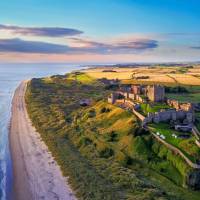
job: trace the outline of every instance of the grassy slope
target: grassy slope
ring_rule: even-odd
[[[69,180],[80,199],[146,199],[198,199],[199,193],[191,192],[175,185],[173,182],[180,185],[183,184],[185,173],[184,162],[170,152],[164,147],[152,139],[150,135],[137,136],[138,125],[136,119],[128,112],[108,104],[101,99],[109,93],[107,92],[101,84],[92,79],[81,74],[76,76],[71,74],[64,76],[56,76],[52,78],[44,79],[35,79],[30,82],[26,94],[26,101],[29,114],[36,128],[39,132],[60,165],[64,175],[69,176]],[[81,98],[87,98],[91,96],[94,100],[93,105],[88,108],[81,108],[78,103]]]
[[[191,136],[191,138],[186,139],[178,138],[174,138],[172,135],[173,133],[177,135],[182,134],[180,132],[173,130],[170,129],[168,124],[162,123],[159,124],[153,124],[152,123],[151,128],[152,126],[155,131],[153,132],[158,132],[166,137],[165,141],[166,140],[169,143],[175,146],[181,150],[192,162],[195,162],[197,157],[198,159],[200,155],[200,150],[198,146],[195,143],[195,137]],[[190,132],[189,134],[191,134]]]

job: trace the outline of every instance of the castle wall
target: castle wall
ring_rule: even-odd
[[[175,121],[178,120],[182,120],[186,119],[188,123],[193,123],[194,119],[194,114],[192,112],[180,110],[176,111],[175,109],[169,109],[171,110],[167,110],[154,113],[148,113],[147,117],[145,118],[144,123],[149,123],[153,122],[155,123],[166,122],[171,120]]]
[[[129,97],[130,99],[135,100],[135,94],[131,93],[130,92]]]

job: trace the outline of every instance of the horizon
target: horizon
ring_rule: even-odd
[[[147,2],[143,0],[137,0],[133,2],[129,0],[121,1],[112,0],[108,2],[104,0],[86,1],[77,0],[73,1],[70,0],[66,1],[62,0],[56,3],[51,0],[47,0],[43,2],[36,0],[25,1],[9,0],[0,2],[1,13],[0,30],[0,63],[67,63],[81,63],[151,63],[199,62],[200,44],[200,29],[198,25],[198,21],[200,17],[200,3],[196,0],[191,0],[188,4],[187,0],[180,1],[166,0],[155,1],[151,0]],[[23,12],[19,11],[23,8]]]
[[[155,65],[160,64],[158,65],[165,64],[196,64],[200,64],[200,61],[196,60],[198,61],[168,61],[158,62],[153,62],[145,61],[147,62],[142,61],[134,62],[100,62],[66,62],[0,62],[0,65],[8,64],[9,65],[13,65],[17,64],[17,65],[21,64],[24,65],[29,64],[33,65],[42,64],[48,64],[52,65],[56,64],[61,65],[84,65],[82,66],[88,65],[92,65],[90,66],[97,65],[116,65]]]

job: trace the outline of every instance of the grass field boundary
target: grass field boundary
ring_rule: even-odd
[[[174,146],[161,139],[161,138],[151,131],[150,131],[155,138],[161,143],[163,144],[169,149],[177,154],[178,154],[186,161],[189,166],[195,169],[200,169],[200,165],[197,164],[192,162],[192,161],[183,154],[183,152]]]

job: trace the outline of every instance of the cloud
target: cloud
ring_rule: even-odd
[[[12,26],[4,25],[0,24],[0,30],[6,30],[10,31],[15,34],[25,35],[38,36],[55,37],[73,36],[78,35],[83,33],[82,31],[74,29],[69,28],[53,27],[28,27]]]
[[[17,38],[13,38],[15,39],[0,39],[0,52],[5,52],[24,53],[33,53],[50,54],[55,53],[59,54],[66,53],[68,49],[67,46],[55,44],[43,42],[29,41],[22,40]]]
[[[200,46],[193,46],[189,48],[192,48],[190,49],[200,50]]]
[[[105,43],[87,40],[85,40],[78,38],[71,38],[71,40],[89,52],[104,54],[121,54],[136,53],[149,49],[153,49],[158,47],[158,43],[156,40],[146,39],[134,39],[126,41],[119,41],[111,43]]]
[[[77,44],[79,44],[79,46],[73,46],[56,44],[45,42],[33,41],[29,41],[16,38],[12,39],[0,39],[0,52],[19,53],[25,53],[52,54],[106,54],[110,55],[113,54],[135,54],[149,49],[153,49],[157,47],[158,46],[157,41],[153,40],[145,39],[139,39],[131,41],[121,41],[113,43],[104,43],[93,41],[85,40],[77,38],[73,38],[70,40],[72,40]]]

